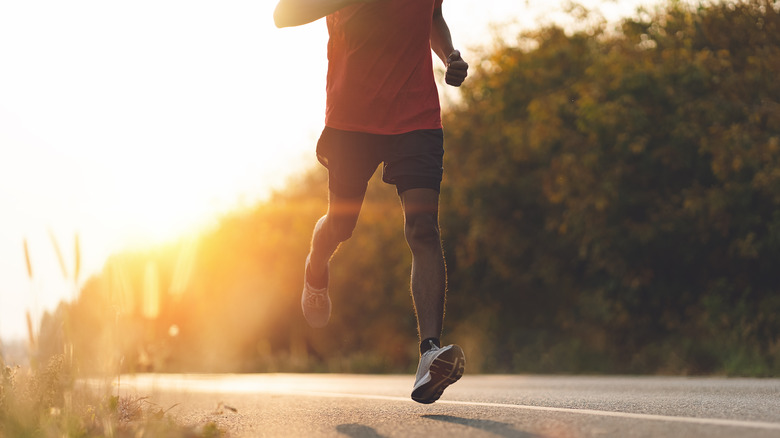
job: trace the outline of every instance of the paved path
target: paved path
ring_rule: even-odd
[[[653,377],[466,376],[447,390],[439,401],[431,405],[421,405],[409,400],[413,376],[321,375],[280,374],[276,375],[142,375],[122,378],[122,390],[148,396],[163,408],[178,403],[169,413],[185,424],[201,424],[212,421],[235,436],[366,437],[518,437],[522,438],[643,437],[780,437],[780,379],[671,378]]]

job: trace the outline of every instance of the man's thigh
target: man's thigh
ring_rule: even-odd
[[[393,136],[391,141],[382,146],[380,153],[384,162],[383,173],[383,180],[388,183],[396,185],[399,195],[410,189],[431,189],[438,193],[440,189],[443,171],[443,133],[441,129],[432,129],[430,130],[419,130]]]
[[[365,193],[369,180],[382,160],[377,153],[378,143],[383,137],[371,134],[339,130],[325,127],[317,144],[317,158],[329,171],[329,190],[342,198],[362,198]]]

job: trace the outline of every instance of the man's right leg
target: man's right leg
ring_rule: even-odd
[[[329,262],[341,242],[350,238],[356,225],[365,193],[352,197],[340,196],[331,191],[329,195],[328,211],[315,225],[309,254],[306,260],[304,279],[304,288],[301,301],[303,313],[309,325],[315,328],[325,327],[329,319],[331,310],[331,302],[328,294]]]
[[[341,243],[350,238],[357,222],[369,180],[381,161],[377,155],[374,146],[376,135],[338,130],[325,126],[317,145],[317,158],[328,170],[328,185],[329,189],[328,208],[326,215],[319,219],[314,229],[309,254],[306,258],[303,291],[301,301],[303,313],[309,325],[316,328],[325,326],[329,320],[331,308],[331,301],[328,292],[328,265],[331,258]]]

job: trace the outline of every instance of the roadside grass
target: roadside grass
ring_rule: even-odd
[[[29,341],[28,358],[29,365],[21,366],[7,363],[0,349],[0,438],[49,437],[131,437],[135,438],[156,437],[208,438],[228,436],[227,432],[218,427],[214,422],[191,426],[183,426],[166,414],[177,405],[164,408],[151,402],[148,397],[133,395],[120,396],[118,389],[114,394],[112,381],[120,382],[119,363],[112,367],[113,371],[103,375],[105,384],[91,385],[76,371],[70,327],[66,319],[57,329],[58,335],[62,337],[61,354],[40,355],[40,336],[33,321],[38,308],[26,314]],[[34,273],[26,238],[24,244],[24,256],[34,302],[37,308],[37,290],[32,285]],[[74,286],[74,298],[77,290],[80,267],[80,251],[78,235],[76,235],[74,270],[72,278]],[[59,246],[54,236],[49,233],[65,279],[69,277]],[[113,345],[108,348],[118,350],[119,343],[119,327],[114,327]]]
[[[51,358],[45,366],[24,368],[17,366],[7,366],[0,357],[0,436],[9,437],[169,437],[206,438],[227,436],[214,422],[196,426],[181,426],[166,413],[176,405],[164,408],[153,403],[146,397],[113,395],[110,390],[95,389],[78,383],[68,368],[64,355],[58,355]]]

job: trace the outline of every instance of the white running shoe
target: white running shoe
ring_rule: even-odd
[[[411,397],[416,402],[427,404],[435,402],[447,387],[461,378],[465,368],[465,356],[460,346],[454,344],[439,348],[432,344],[432,348],[421,356]]]
[[[331,312],[332,303],[328,294],[328,290],[327,286],[323,288],[319,289],[312,287],[306,278],[309,262],[309,258],[307,257],[304,274],[304,285],[301,300],[302,310],[305,318],[310,326],[314,328],[321,328],[327,325]]]

